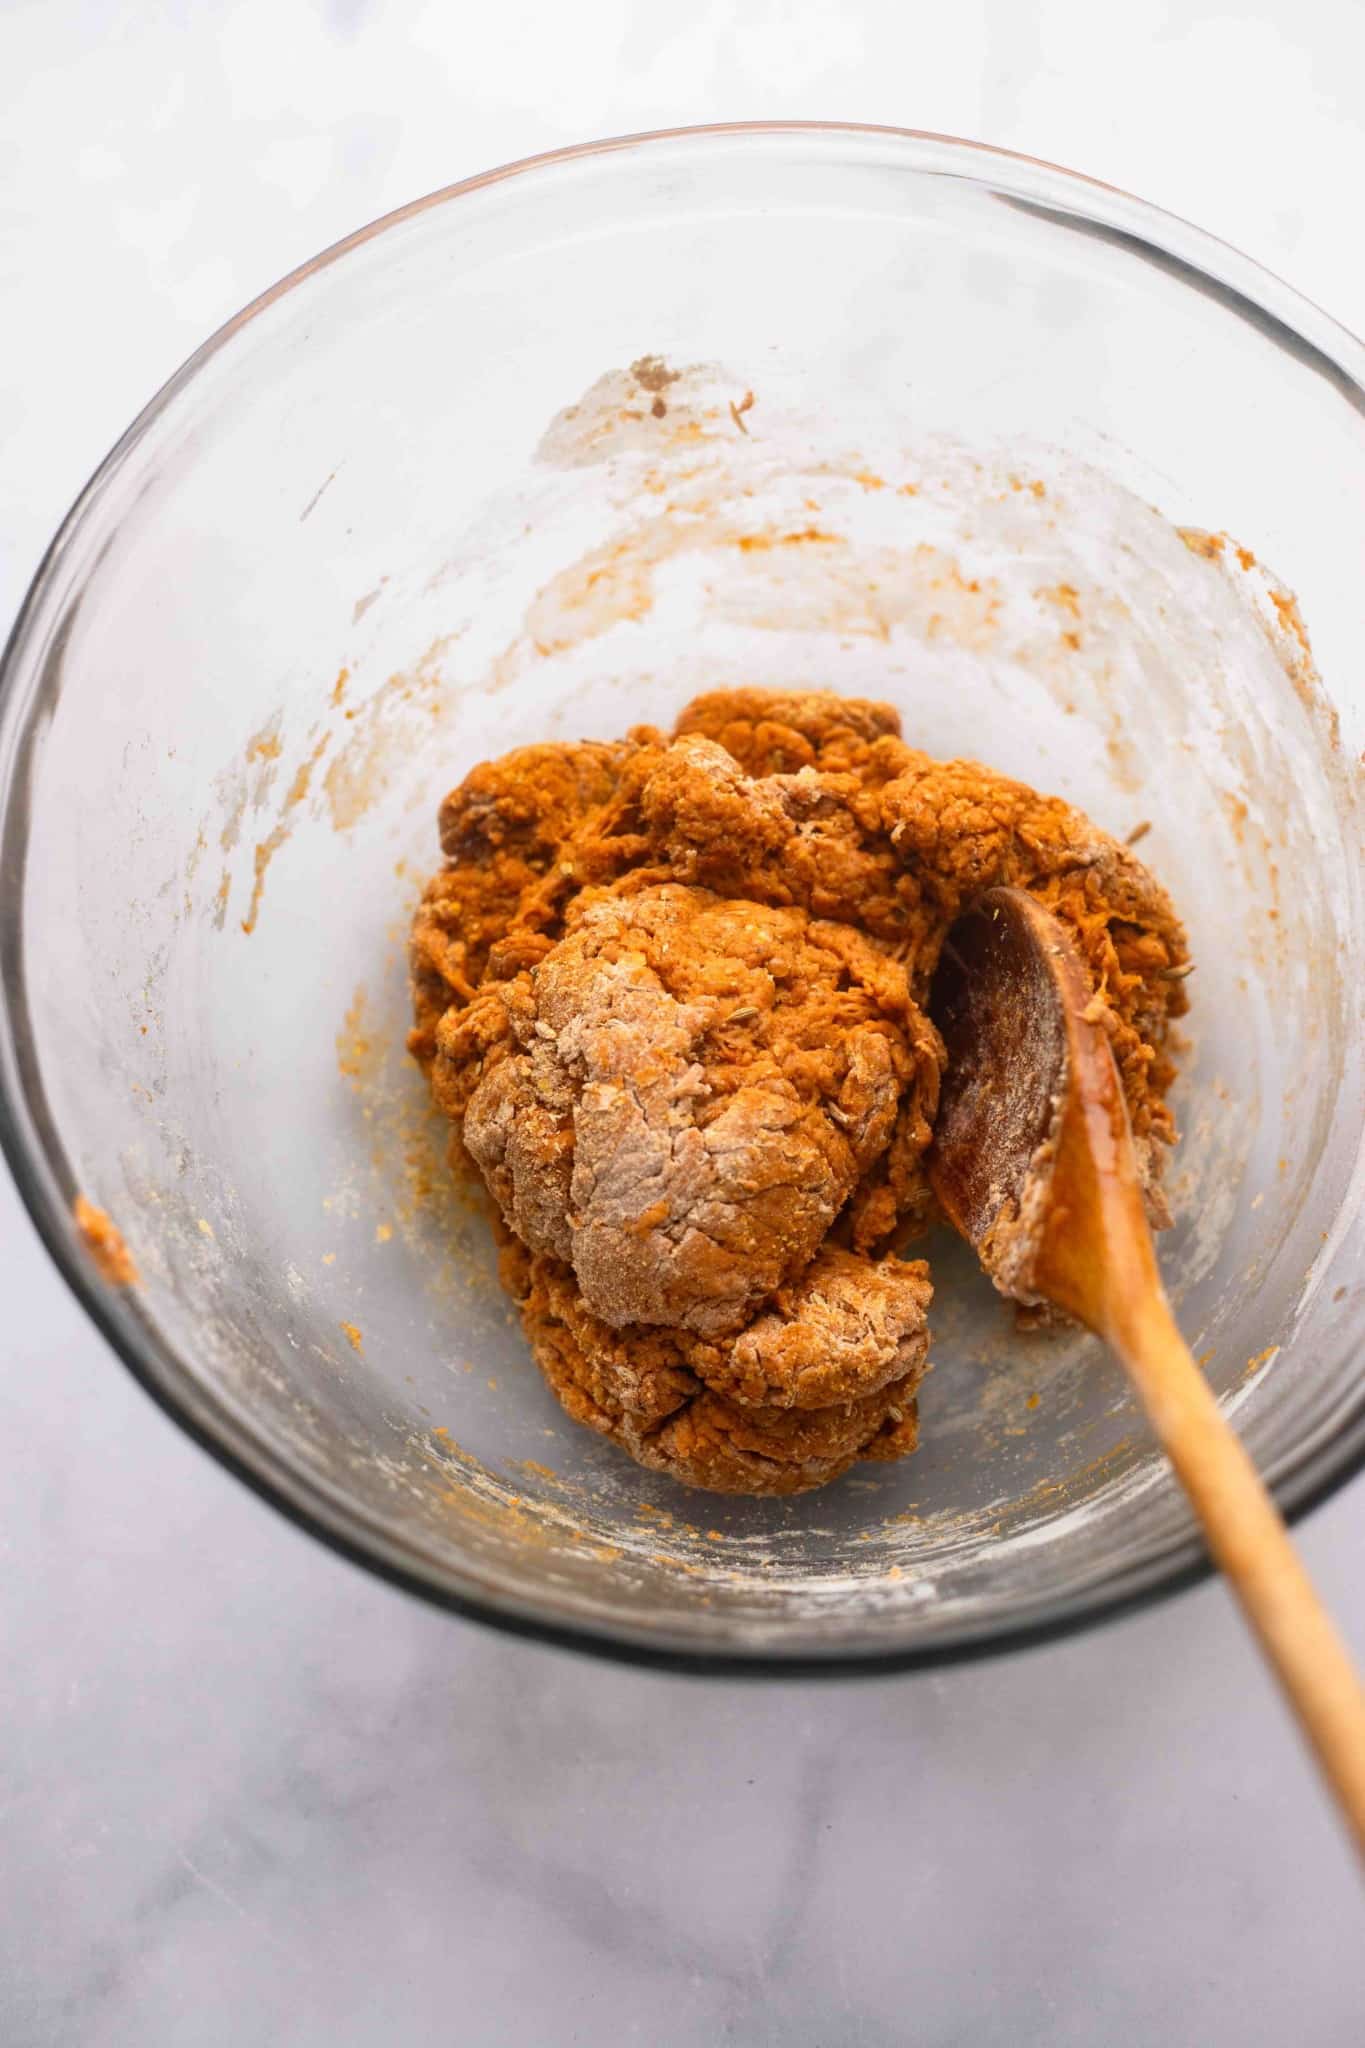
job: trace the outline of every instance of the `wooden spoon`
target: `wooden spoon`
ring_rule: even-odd
[[[1236,1592],[1365,1857],[1365,1695],[1345,1647],[1291,1544],[1284,1522],[1178,1332],[1159,1277],[1122,1090],[1107,1035],[1075,949],[1062,925],[1028,894],[1005,888],[990,890],[954,927],[933,985],[931,1009],[947,1045],[948,1061],[929,1165],[935,1192],[952,1223],[974,1245],[998,1288],[1020,1301],[1055,1304],[1105,1339],[1119,1355],[1203,1526],[1210,1550]]]

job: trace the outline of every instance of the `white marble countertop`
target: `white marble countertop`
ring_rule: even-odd
[[[7,1183],[0,1184],[3,1423],[0,2038],[8,2048],[371,2048],[371,2044],[791,2044],[791,2048],[1091,2048],[1096,2043],[1357,2045],[1365,2006],[1360,1881],[1270,1685],[1217,1585],[1085,1639],[943,1674],[820,1687],[691,1681],[633,1672],[502,1639],[424,1608],[337,1560],[270,1513],[160,1417],[65,1297]],[[579,137],[693,119],[802,114],[892,121],[975,135],[1110,177],[1223,233],[1365,330],[1359,197],[1365,177],[1365,11],[1356,0],[1131,0],[1121,13],[1077,0],[884,0],[709,0],[681,13],[626,0],[385,5],[369,0],[220,0],[216,7],[12,0],[0,13],[0,617],[9,618],[47,537],[86,473],[156,385],[219,320],[293,264],[368,216],[484,165]],[[1365,1481],[1313,1516],[1301,1540],[1323,1590],[1365,1652]]]

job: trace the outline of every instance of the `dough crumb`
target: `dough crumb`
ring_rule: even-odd
[[[73,1204],[73,1220],[102,1279],[113,1287],[126,1288],[138,1285],[140,1277],[136,1264],[120,1231],[106,1211],[95,1206],[82,1194],[78,1194]]]

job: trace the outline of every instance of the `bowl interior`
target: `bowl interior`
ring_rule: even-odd
[[[519,743],[668,723],[696,690],[750,682],[890,698],[917,746],[976,757],[1076,801],[1116,835],[1149,825],[1143,852],[1188,917],[1197,959],[1165,1264],[1184,1327],[1259,1458],[1293,1501],[1360,1448],[1361,1185],[1360,562],[1365,526],[1365,425],[1349,342],[1216,244],[1066,175],[923,139],[832,131],[676,137],[555,161],[419,207],[315,267],[204,352],[117,450],[63,538],[11,650],[5,721],[9,1109],[25,1187],[62,1254],[86,1273],[66,1212],[77,1189],[115,1217],[141,1270],[136,1290],[97,1289],[104,1321],[185,1419],[316,1524],[426,1586],[512,1616],[644,1648],[815,1658],[956,1648],[1096,1609],[1188,1566],[1191,1525],[1113,1366],[1081,1336],[1022,1338],[958,1246],[934,1240],[936,1368],[921,1395],[921,1451],[791,1503],[730,1501],[680,1490],[568,1422],[540,1381],[497,1286],[486,1218],[444,1168],[444,1133],[406,1056],[405,922],[437,855],[435,806],[473,762]]]

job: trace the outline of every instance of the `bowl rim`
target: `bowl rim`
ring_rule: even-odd
[[[1211,1577],[1214,1566],[1193,1534],[1166,1545],[1115,1589],[1111,1579],[1061,1597],[1054,1608],[1024,1621],[976,1629],[950,1639],[884,1648],[833,1644],[828,1652],[786,1649],[770,1641],[709,1647],[677,1631],[621,1625],[592,1615],[559,1620],[503,1589],[450,1583],[423,1555],[284,1456],[200,1383],[136,1305],[136,1290],[117,1290],[98,1276],[70,1216],[77,1183],[46,1108],[35,1063],[23,973],[21,888],[28,807],[26,774],[43,693],[16,712],[23,658],[67,556],[116,468],[184,389],[235,336],[279,300],[351,252],[415,217],[506,181],[547,173],[579,161],[680,144],[805,139],[819,147],[871,137],[895,144],[909,167],[933,175],[976,178],[1066,225],[1110,239],[1234,310],[1273,342],[1325,376],[1348,402],[1365,415],[1365,345],[1348,329],[1263,266],[1200,227],[1100,180],[1024,153],[928,130],[841,121],[767,120],[679,126],[603,138],[520,158],[447,185],[377,217],[299,265],[215,330],[150,399],[80,491],[39,562],[0,657],[0,744],[13,750],[0,819],[0,866],[16,909],[0,918],[0,1146],[38,1235],[78,1303],[139,1384],[181,1429],[261,1499],[342,1557],[447,1611],[519,1636],[632,1664],[688,1674],[787,1678],[876,1676],[967,1661],[1052,1641],[1153,1604]],[[1279,1476],[1272,1490],[1288,1521],[1295,1522],[1365,1468],[1365,1397],[1330,1445]]]

